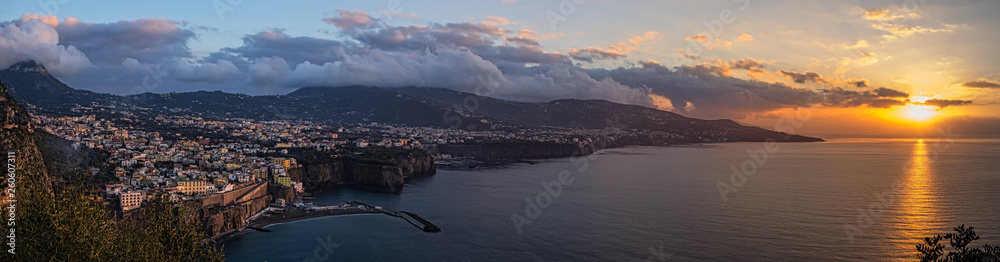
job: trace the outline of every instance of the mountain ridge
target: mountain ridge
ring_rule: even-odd
[[[743,125],[729,119],[707,120],[687,117],[676,113],[635,105],[630,105],[595,99],[562,99],[539,103],[512,101],[436,87],[395,87],[391,88],[367,86],[321,87],[303,87],[284,95],[268,95],[256,96],[213,91],[156,94],[150,93],[123,96],[73,89],[47,73],[43,66],[30,62],[21,62],[0,72],[0,79],[10,83],[13,96],[19,101],[36,106],[43,111],[66,112],[93,105],[139,108],[161,114],[190,114],[204,117],[243,118],[262,120],[290,120],[299,119],[346,124],[376,122],[396,125],[438,127],[467,130],[568,129],[618,129],[682,134],[696,141],[763,141],[769,139],[792,142],[823,141],[822,139],[784,133]]]

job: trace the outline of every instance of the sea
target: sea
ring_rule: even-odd
[[[400,218],[377,214],[326,217],[269,226],[270,232],[248,232],[222,242],[227,261],[919,261],[916,247],[926,237],[953,232],[958,225],[972,226],[981,237],[970,246],[1000,245],[1000,139],[969,139],[940,137],[927,139],[836,138],[817,143],[726,143],[605,149],[589,156],[549,159],[500,167],[465,170],[440,170],[432,177],[411,179],[400,194],[375,193],[346,187],[330,188],[317,193],[314,204],[335,205],[354,200],[419,215],[442,229],[440,233],[426,233]]]

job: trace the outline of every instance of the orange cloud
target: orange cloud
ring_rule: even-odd
[[[489,23],[492,23],[492,25],[498,25],[496,24],[503,25],[507,25],[511,23],[510,21],[504,18],[496,16],[487,16],[487,19]]]
[[[740,41],[753,41],[754,39],[755,38],[751,35],[744,33],[737,38]]]
[[[590,47],[578,49],[574,48],[569,51],[570,56],[577,60],[591,62],[595,59],[616,59],[625,56],[641,46],[643,42],[653,39],[658,35],[658,32],[652,31],[648,31],[639,36],[634,36],[624,41],[610,45],[608,48],[596,47]]]

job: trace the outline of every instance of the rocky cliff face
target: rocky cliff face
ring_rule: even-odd
[[[272,200],[283,199],[288,203],[292,203],[296,201],[297,197],[296,193],[294,189],[290,187],[285,187],[277,184],[273,184],[268,187],[268,193],[272,198]]]
[[[401,172],[405,178],[412,178],[430,176],[436,174],[436,168],[433,157],[427,151],[420,151],[420,154],[412,154],[408,156],[397,156],[396,160],[400,164]]]
[[[267,207],[271,199],[270,195],[265,195],[252,200],[226,209],[217,213],[206,215],[203,219],[204,227],[206,234],[213,237],[230,230],[243,227],[246,223],[246,219]]]
[[[550,143],[480,143],[478,144],[447,144],[437,145],[437,152],[443,154],[449,154],[457,156],[470,156],[485,162],[522,159],[564,157],[574,155],[585,155],[593,153],[594,149],[590,146],[580,146],[576,144]]]
[[[345,181],[343,165],[341,161],[334,159],[327,159],[329,160],[315,162],[304,164],[301,167],[288,170],[287,173],[293,181],[299,181],[303,183],[303,187],[308,190],[325,187],[334,186],[341,182]]]
[[[243,227],[246,223],[246,219],[252,216],[261,210],[267,207],[274,198],[273,190],[266,183],[249,187],[247,191],[231,191],[222,195],[214,195],[215,199],[225,199],[225,205],[218,204],[220,201],[203,198],[199,201],[191,201],[194,203],[189,203],[190,207],[198,211],[193,214],[203,222],[204,230],[208,236],[214,237],[224,232]]]
[[[299,160],[302,166],[288,171],[293,180],[302,181],[306,190],[341,184],[353,184],[378,187],[396,191],[401,190],[406,179],[433,175],[436,171],[433,156],[422,150],[403,150],[377,149],[391,152],[370,152],[366,151],[362,154],[338,158],[329,157],[320,159],[315,158]]]

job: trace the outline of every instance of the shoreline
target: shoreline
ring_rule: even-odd
[[[372,209],[362,209],[355,207],[317,206],[313,208],[327,208],[322,210],[313,210],[305,208],[287,207],[283,209],[285,213],[267,215],[263,213],[257,215],[240,228],[227,231],[216,236],[204,239],[217,245],[232,237],[242,234],[249,230],[264,229],[271,226],[318,218],[349,215],[372,214],[383,214],[382,212]],[[506,161],[501,163],[485,164],[475,167],[457,167],[449,165],[441,165],[435,164],[438,168],[449,170],[499,169],[521,164],[534,165],[543,164],[555,159],[580,156],[574,153],[568,156],[563,156],[543,158],[505,159]],[[590,153],[584,155],[589,155],[608,150],[631,148],[654,147],[695,147],[721,143],[739,143],[744,141],[736,142],[724,141],[726,142],[707,142],[701,143],[685,142],[662,145],[629,145],[597,149]],[[807,142],[825,142],[825,140],[818,141],[781,141],[786,143]],[[267,209],[260,211],[265,213]]]
[[[355,207],[321,206],[313,208],[326,208],[321,210],[293,207],[287,207],[283,209],[284,213],[275,213],[269,214],[265,213],[247,223],[238,229],[229,230],[214,237],[208,238],[205,240],[219,244],[230,238],[244,233],[254,228],[265,229],[271,226],[319,218],[350,215],[371,214],[383,214],[377,210],[363,209]]]

